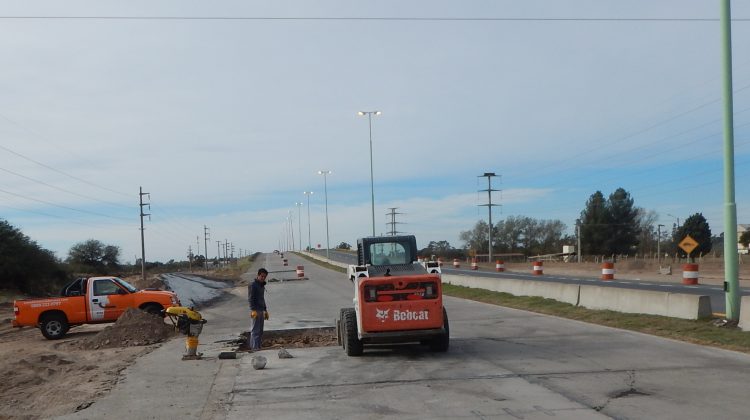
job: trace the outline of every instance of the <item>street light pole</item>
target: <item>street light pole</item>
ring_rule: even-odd
[[[314,194],[313,193],[312,191],[305,191],[303,192],[307,197],[307,205],[308,227],[308,251],[310,252],[312,251],[311,242],[311,236],[310,231],[311,233],[310,224],[310,195]]]
[[[328,209],[327,206],[327,175],[333,173],[329,170],[321,170],[317,173],[324,176],[324,187],[325,205],[326,227],[326,258],[330,261],[329,249],[330,251],[329,234]]]
[[[289,229],[291,240],[291,251],[294,252],[295,248],[294,242],[293,221],[293,213],[290,209],[289,211],[289,215],[288,219],[289,223]]]
[[[295,202],[295,206],[297,206],[298,210],[298,236],[299,246],[298,250],[301,252],[302,251],[302,247],[301,226],[301,206],[303,206],[303,203],[299,202]]]
[[[373,164],[372,141],[372,128],[371,119],[372,115],[379,115],[383,114],[379,111],[359,111],[357,114],[361,116],[368,115],[369,135],[370,161],[371,173],[371,196],[372,218],[372,235],[375,236],[375,220],[374,197],[374,183]]]

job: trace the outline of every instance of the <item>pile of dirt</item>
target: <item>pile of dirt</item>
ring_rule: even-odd
[[[138,309],[132,308],[124,312],[114,324],[104,329],[93,337],[83,340],[80,344],[80,348],[86,350],[105,348],[139,346],[143,346],[162,342],[176,335],[173,326],[166,324],[161,316],[151,314]]]
[[[263,335],[262,344],[262,349],[283,348],[295,348],[318,347],[334,346],[338,345],[336,333],[333,327],[324,327],[322,328],[315,328],[284,330],[275,330],[265,331]],[[240,351],[245,350],[249,332],[242,332],[238,341]]]

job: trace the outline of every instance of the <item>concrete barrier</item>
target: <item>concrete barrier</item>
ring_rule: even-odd
[[[503,292],[518,296],[538,296],[592,309],[609,310],[626,313],[637,313],[657,315],[686,319],[698,319],[712,316],[710,301],[708,296],[608,287],[581,285],[529,280],[453,275],[443,273],[442,278],[443,283],[498,292]],[[750,330],[750,313],[745,326]]]
[[[740,313],[739,322],[738,327],[745,331],[750,331],[750,296],[741,296]]]
[[[574,305],[578,305],[579,285],[531,280],[507,279],[458,275],[450,275],[442,273],[442,282],[450,284],[472,288],[476,288],[499,292],[503,292],[518,296],[534,296],[552,299]]]
[[[712,314],[709,296],[695,295],[643,290],[638,290],[608,287],[581,285],[579,305],[591,309],[610,310],[627,313],[638,313],[664,316],[687,319],[697,319],[710,317]]]
[[[308,256],[314,259],[339,267],[344,268],[348,268],[348,264],[335,261],[325,258],[325,256],[320,256],[314,253],[303,251],[302,251],[298,253],[303,254]]]

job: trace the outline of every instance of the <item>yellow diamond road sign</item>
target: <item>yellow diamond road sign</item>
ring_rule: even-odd
[[[699,244],[689,235],[685,235],[687,236],[678,244],[679,247],[689,255]]]

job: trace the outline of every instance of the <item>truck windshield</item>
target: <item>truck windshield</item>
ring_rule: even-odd
[[[114,278],[115,281],[130,292],[133,293],[138,291],[138,289],[127,282],[119,278]]]
[[[382,265],[405,264],[409,262],[409,257],[406,249],[403,244],[396,242],[391,242],[387,243],[379,243],[371,244],[369,251],[371,258],[371,265]]]

